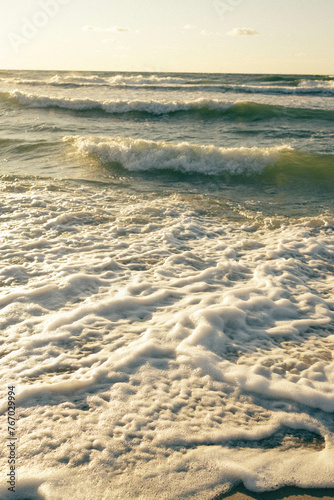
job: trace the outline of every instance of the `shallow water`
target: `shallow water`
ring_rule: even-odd
[[[334,94],[332,77],[272,75],[197,75],[19,72],[0,72],[0,186],[0,271],[2,414],[6,415],[6,385],[16,385],[19,489],[16,497],[55,499],[182,498],[208,499],[242,481],[250,491],[265,491],[288,485],[303,487],[333,487],[334,336],[333,139]],[[1,496],[6,499],[5,479]]]

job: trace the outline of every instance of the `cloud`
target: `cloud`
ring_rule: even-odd
[[[210,31],[206,30],[202,30],[201,33],[201,35],[206,36],[212,36],[214,33]]]
[[[116,33],[131,32],[134,31],[130,28],[126,27],[114,26],[106,28],[99,27],[93,26],[83,26],[81,30],[89,32],[109,33]]]
[[[253,29],[249,28],[236,28],[226,34],[233,36],[250,36],[259,35],[260,33]]]

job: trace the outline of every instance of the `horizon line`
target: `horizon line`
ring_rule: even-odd
[[[271,72],[233,72],[225,71],[227,72],[204,71],[170,71],[164,70],[160,71],[138,70],[107,70],[89,69],[85,70],[81,69],[47,69],[7,68],[0,68],[0,72],[5,71],[21,71],[56,72],[87,72],[110,73],[137,73],[141,74],[145,73],[152,74],[160,74],[164,73],[169,74],[198,74],[235,75],[277,75],[288,76],[292,75],[297,76],[326,76],[334,78],[334,74],[328,73],[299,73]]]

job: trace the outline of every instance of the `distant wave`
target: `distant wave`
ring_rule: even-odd
[[[39,86],[43,86],[45,85],[45,81],[36,79],[23,78],[5,77],[4,78],[0,78],[0,83],[18,85]]]
[[[260,75],[253,75],[253,80],[256,80],[260,82],[268,82],[277,83],[282,82],[288,85],[293,84],[291,85],[299,84],[302,80],[323,82],[330,81],[334,81],[334,76],[324,75],[305,75],[304,77],[301,75],[290,75],[270,74],[266,75],[262,74]]]
[[[207,176],[218,175],[241,176],[247,178],[255,175],[260,176],[265,180],[275,180],[282,184],[286,182],[300,180],[313,183],[318,181],[333,182],[334,178],[334,159],[333,155],[310,154],[296,150],[286,145],[264,148],[256,147],[248,148],[244,147],[234,148],[227,148],[192,144],[185,142],[176,144],[160,141],[137,140],[129,138],[108,138],[76,136],[72,137],[65,137],[64,141],[73,145],[79,155],[95,158],[103,164],[118,166],[132,172],[159,171],[172,171],[187,174],[202,174]]]
[[[75,74],[57,74],[43,79],[32,78],[8,77],[0,78],[0,82],[16,85],[63,87],[68,88],[101,86],[105,87],[159,90],[192,90],[222,92],[265,94],[323,95],[331,97],[334,93],[334,78],[330,76],[306,77],[306,78],[281,75],[253,75],[247,84],[224,82],[224,78],[214,75],[210,78],[208,74],[205,79],[202,75],[169,76],[136,74],[138,75],[125,74],[107,75],[101,74],[97,75]]]
[[[281,86],[279,85],[226,85],[221,87],[221,90],[227,92],[245,93],[252,94],[264,94],[279,95],[283,94],[288,95],[313,95],[334,96],[334,81],[322,82],[310,80],[302,80],[296,83],[296,86],[290,85]]]
[[[102,78],[95,76],[73,76],[69,75],[67,76],[57,75],[52,78],[50,82],[59,83],[71,81],[77,83],[89,84],[93,82],[106,84],[109,85],[124,85],[155,84],[180,84],[189,83],[189,79],[181,78],[180,77],[176,78],[171,76],[143,75],[131,75],[119,74],[109,77]]]
[[[325,78],[321,80],[312,80],[304,79],[300,80],[299,84],[299,88],[313,89],[326,90],[334,90],[334,81],[331,77],[326,79]]]
[[[43,80],[44,79],[24,78],[10,77],[0,78],[0,81],[7,83],[11,83],[19,85],[36,85],[65,86],[94,86],[98,85],[107,86],[139,86],[143,85],[147,86],[168,85],[198,84],[202,81],[195,79],[169,76],[147,75],[135,75],[119,74],[111,76],[86,75],[78,74],[65,75],[58,74]]]
[[[157,116],[183,112],[196,117],[194,118],[213,116],[233,119],[256,120],[262,120],[274,118],[301,119],[313,119],[334,120],[334,111],[288,107],[243,101],[225,101],[214,99],[206,99],[165,101],[149,100],[115,100],[107,101],[88,99],[60,98],[24,93],[17,90],[7,94],[2,94],[2,96],[22,105],[34,108],[56,108],[81,112],[88,111],[112,114],[143,113]]]

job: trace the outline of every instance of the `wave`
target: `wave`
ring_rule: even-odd
[[[164,84],[173,85],[178,84],[180,85],[190,83],[193,81],[188,79],[178,77],[176,78],[171,76],[143,75],[142,74],[136,75],[125,75],[119,74],[105,79],[105,82],[109,85],[125,85],[123,86],[132,85],[147,85],[151,84],[155,85],[160,84]],[[193,83],[197,83],[196,81]]]
[[[38,79],[35,75],[29,78],[29,75],[19,76],[4,76],[0,81],[14,85],[48,86],[69,88],[102,86],[116,88],[128,88],[158,90],[194,90],[262,94],[274,94],[317,95],[332,96],[334,92],[334,78],[330,76],[314,76],[282,75],[247,75],[240,75],[232,79],[230,75],[198,75],[190,74],[186,75],[138,74],[116,74],[112,75],[103,73],[97,74],[86,74],[77,73],[73,74],[57,74]]]
[[[137,140],[128,138],[77,137],[65,137],[64,141],[71,143],[80,155],[97,159],[101,164],[121,167],[132,172],[159,171],[165,170],[187,174],[200,174],[208,176],[241,176],[245,178],[262,176],[264,180],[274,180],[281,183],[293,181],[297,179],[309,182],[320,181],[333,182],[334,176],[334,155],[312,154],[296,150],[287,145],[263,148],[257,147],[248,148],[244,147],[236,148],[229,148],[191,144],[186,142],[176,144],[160,141]]]
[[[59,146],[59,141],[55,140],[54,141],[48,140],[28,141],[16,138],[4,138],[0,138],[0,151],[2,155],[10,155],[11,158],[16,157],[27,159],[45,158],[46,155],[50,156],[51,152],[58,150]]]
[[[83,85],[89,85],[87,86],[99,84],[106,85],[107,81],[105,78],[94,75],[86,76],[80,75],[60,75],[56,74],[46,82],[52,85],[66,85],[70,84]]]
[[[8,77],[6,78],[0,78],[0,83],[8,84],[21,85],[26,85],[37,86],[44,85],[45,82],[41,81],[43,80],[24,78],[20,78]]]
[[[260,75],[255,79],[262,82],[274,82],[272,83],[281,82],[285,82],[288,84],[297,80],[298,78],[297,76],[291,75],[282,75],[275,74],[271,75]]]
[[[261,173],[267,166],[272,164],[278,159],[280,152],[290,149],[285,146],[270,148],[226,148],[211,146],[196,145],[185,142],[176,144],[161,141],[137,140],[128,138],[79,137],[65,137],[64,140],[73,144],[79,154],[86,156],[92,156],[96,158],[103,164],[108,164],[112,163],[121,165],[125,169],[131,171],[168,170],[184,173],[198,173],[206,175],[218,175],[222,173],[239,174]]]
[[[204,99],[200,99],[192,101],[166,101],[144,100],[114,100],[108,101],[87,99],[63,98],[52,97],[25,93],[16,90],[7,95],[10,99],[15,101],[22,105],[37,108],[58,108],[79,111],[95,110],[113,114],[120,114],[132,112],[138,112],[159,115],[182,111],[201,110],[215,111],[220,110],[224,110],[234,105],[234,103],[215,100]]]
[[[258,120],[273,119],[311,119],[334,120],[334,111],[302,108],[297,108],[243,101],[226,101],[200,98],[195,100],[185,101],[178,100],[172,101],[140,100],[114,100],[108,101],[87,99],[61,98],[30,94],[16,90],[8,94],[1,95],[23,106],[34,108],[56,108],[80,112],[89,111],[101,112],[109,114],[122,114],[131,113],[148,114],[157,116],[178,113],[186,113],[197,118],[210,116],[215,117],[224,117],[232,119]]]
[[[311,95],[334,96],[334,81],[322,82],[318,82],[303,80],[294,84],[297,86],[285,86],[263,85],[230,85],[222,86],[220,90],[227,92],[245,93],[252,94],[291,95]]]
[[[72,87],[89,86],[104,85],[108,85],[108,82],[104,79],[93,76],[84,78],[77,77],[73,79],[72,77],[66,76],[60,77],[58,74],[52,77],[45,80],[41,79],[25,78],[18,78],[14,77],[0,78],[0,83],[29,86],[39,86]]]
[[[10,77],[0,78],[0,81],[13,84],[22,85],[45,85],[65,87],[71,86],[75,87],[86,86],[114,86],[118,87],[133,86],[168,86],[173,85],[196,84],[201,83],[201,80],[195,79],[169,76],[147,75],[140,74],[134,75],[122,74],[118,74],[111,76],[85,75],[81,74],[75,74],[65,75],[57,74],[44,80],[40,79]]]
[[[334,83],[333,79],[329,78],[328,79],[318,80],[314,80],[304,79],[300,80],[299,84],[299,88],[314,89],[318,89],[322,91],[325,90],[334,90]]]
[[[288,85],[294,85],[299,83],[304,80],[321,82],[334,81],[334,77],[329,75],[289,75],[271,74],[266,75],[256,75],[254,80],[262,82],[267,82],[278,83],[282,82]],[[252,78],[252,75],[249,76]]]

